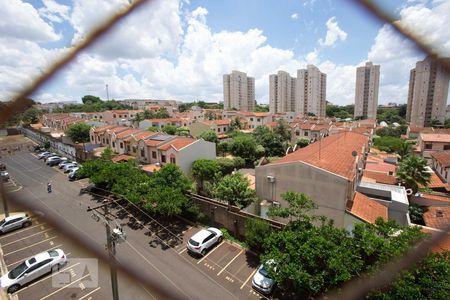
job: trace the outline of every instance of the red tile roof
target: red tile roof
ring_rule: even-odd
[[[110,129],[107,129],[112,133],[118,133],[126,130],[130,128],[128,127],[120,126],[118,127],[114,127]]]
[[[135,157],[123,154],[117,156],[113,158],[112,157],[112,161],[116,162],[123,161],[127,161],[135,158]]]
[[[444,229],[449,223],[450,225],[450,206],[444,206],[440,207],[432,206],[426,208],[423,214],[423,218],[426,226],[429,227],[440,229]]]
[[[422,198],[428,199],[431,200],[435,200],[450,203],[450,197],[447,197],[433,194],[425,193],[420,193]]]
[[[196,141],[195,139],[191,138],[184,138],[178,137],[163,145],[157,148],[160,150],[166,151],[172,147],[173,148],[177,151],[191,144]]]
[[[161,119],[147,119],[144,121],[148,121],[153,123],[158,122],[181,122],[184,120],[181,118],[163,118]]]
[[[157,132],[143,131],[135,134],[131,134],[133,135],[129,137],[124,140],[125,141],[129,141],[133,138],[137,140],[144,139],[148,138],[156,134],[157,134]]]
[[[447,167],[450,166],[450,154],[449,152],[441,151],[439,152],[435,152],[431,153],[431,156],[437,160],[443,167]]]
[[[366,177],[375,180],[376,183],[389,184],[393,185],[397,184],[397,180],[396,180],[395,176],[389,175],[385,173],[381,172],[372,171],[364,170],[363,177]]]
[[[287,155],[284,157],[271,163],[272,164],[280,164],[301,161],[344,177],[348,179],[352,179],[356,171],[356,157],[352,154],[355,150],[359,158],[362,156],[363,152],[366,148],[369,139],[367,136],[350,132],[345,132],[343,133],[339,133],[324,138],[318,142],[316,142]]]
[[[433,142],[450,143],[450,134],[438,133],[421,133],[420,136],[422,141],[427,142]]]
[[[437,252],[450,251],[450,233],[447,233],[445,237],[436,245],[433,246],[432,251],[433,252]],[[441,230],[435,229],[437,230],[433,230],[428,228],[422,227],[421,231],[425,232],[433,235],[441,232]]]
[[[141,129],[134,129],[130,128],[130,129],[123,131],[117,134],[116,133],[116,138],[118,139],[126,137],[132,135],[130,134],[138,133],[142,131]]]
[[[93,131],[97,133],[99,132],[103,132],[109,129],[111,129],[119,126],[117,125],[103,125],[105,126],[96,127],[92,130],[95,130]]]
[[[388,211],[387,207],[381,204],[376,201],[371,199],[363,194],[355,191],[355,194],[352,207],[350,211],[353,214],[370,223],[374,224],[376,219],[381,216],[386,222],[388,218]]]
[[[448,184],[442,181],[438,175],[434,172],[431,175],[430,181],[426,187],[431,188],[444,188],[448,187]],[[424,187],[423,185],[419,184],[419,187]]]
[[[202,122],[205,124],[210,125],[230,125],[231,121],[232,120],[206,120]]]
[[[165,143],[169,141],[174,138],[174,136],[164,135],[165,136],[169,136],[169,138],[165,140],[151,139],[145,140],[145,144],[148,146],[157,146]],[[162,135],[160,132],[158,135]]]

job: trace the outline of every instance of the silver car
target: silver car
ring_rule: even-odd
[[[223,234],[220,230],[216,228],[210,227],[210,228],[201,230],[191,237],[187,244],[187,249],[191,252],[198,254],[205,255],[208,249],[214,245],[220,243],[223,239]]]
[[[24,213],[19,213],[21,214],[16,214],[8,217],[0,221],[0,233],[4,233],[20,228],[28,227],[32,222],[28,215]]]
[[[24,261],[16,267],[0,278],[0,286],[7,289],[8,293],[14,293],[26,284],[50,272],[55,272],[66,263],[66,256],[62,249],[57,249],[40,253],[31,258]]]
[[[271,278],[270,277],[266,268],[268,265],[272,265],[274,264],[274,260],[270,260],[265,263],[266,264],[261,264],[258,268],[257,272],[254,275],[252,280],[252,284],[253,288],[263,294],[270,294],[273,290],[275,286],[275,281]]]

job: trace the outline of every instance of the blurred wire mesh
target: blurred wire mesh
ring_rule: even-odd
[[[27,108],[28,102],[24,100],[34,94],[46,83],[54,77],[82,52],[88,49],[115,26],[123,19],[131,15],[145,4],[153,0],[134,0],[126,7],[111,16],[104,22],[88,34],[85,39],[73,47],[62,57],[51,65],[38,77],[31,83],[18,92],[4,111],[0,112],[0,124],[12,115],[17,114]],[[444,240],[450,231],[450,223],[443,231],[422,242],[421,244],[414,248],[404,257],[394,260],[377,273],[372,275],[363,276],[347,283],[340,290],[327,294],[326,299],[362,299],[370,290],[382,288],[393,282],[400,273],[411,268],[435,246]],[[375,1],[365,0],[350,0],[365,12],[382,22],[388,24],[399,34],[410,41],[425,54],[435,57],[441,56],[436,47],[410,29],[404,26],[394,18],[390,12],[382,9]],[[176,299],[177,297],[167,285],[161,284],[161,281],[147,276],[140,270],[133,269],[117,262],[118,268],[151,289],[159,298]],[[46,220],[53,226],[81,245],[101,259],[108,261],[106,253],[99,250],[88,243],[79,233],[68,226],[65,222],[55,215],[45,215]],[[39,206],[15,197],[10,194],[0,193],[9,200],[29,211],[39,211]],[[450,63],[447,59],[437,61],[450,73]]]

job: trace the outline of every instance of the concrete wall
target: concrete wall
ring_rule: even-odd
[[[195,122],[197,123],[192,123],[189,127],[190,132],[191,136],[197,136],[203,132],[209,130],[211,126],[208,125],[200,122]]]
[[[202,159],[210,159],[212,160],[216,158],[216,147],[215,143],[205,141],[201,139],[193,143],[180,150],[177,155],[177,165],[182,169],[185,174],[189,174],[191,172],[192,164],[195,160]]]
[[[280,164],[268,165],[257,167],[255,172],[256,178],[256,192],[259,199],[279,202],[282,206],[286,207],[287,203],[281,198],[281,194],[289,191],[305,193],[320,207],[315,213],[319,215],[324,215],[334,220],[337,227],[343,227],[346,204],[351,188],[349,181],[344,178],[308,165],[301,162],[293,162],[288,164]],[[275,176],[275,182],[271,183],[267,182],[267,176]]]
[[[40,144],[41,144],[48,140],[50,143],[52,148],[60,152],[65,156],[73,160],[77,158],[75,146],[66,144],[59,140],[43,133],[26,128],[22,128],[22,133],[27,137],[31,139]]]

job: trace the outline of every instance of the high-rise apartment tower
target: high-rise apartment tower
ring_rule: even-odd
[[[357,68],[356,75],[355,100],[354,115],[355,118],[360,117],[375,119],[377,115],[379,85],[380,69],[380,65],[373,65],[372,62],[366,62],[365,66],[359,67]]]
[[[224,103],[224,109],[229,110],[234,109],[242,111],[254,111],[255,107],[255,82],[253,77],[247,77],[247,74],[243,72],[233,70],[231,74],[227,74],[223,75]]]

